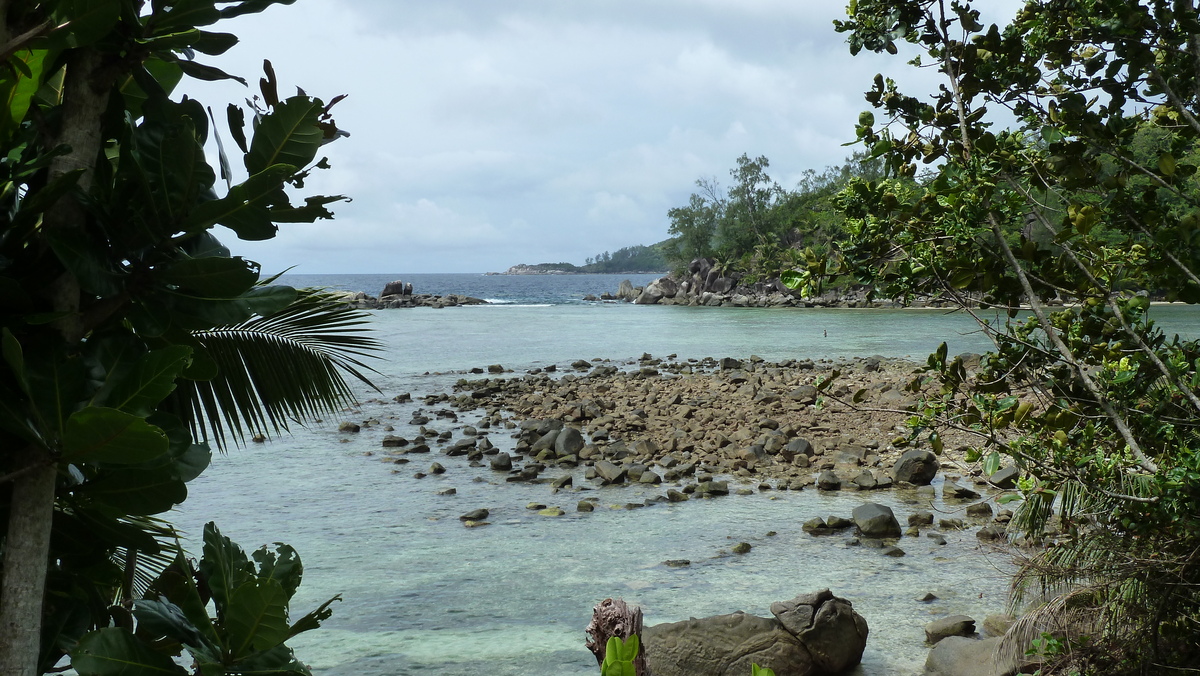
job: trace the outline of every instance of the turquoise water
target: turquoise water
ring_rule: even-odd
[[[1007,558],[979,548],[972,530],[948,534],[945,548],[923,538],[900,541],[908,556],[894,560],[869,549],[845,546],[841,537],[813,539],[799,529],[812,516],[848,515],[857,503],[877,500],[893,506],[899,518],[928,505],[900,492],[833,494],[773,492],[627,510],[608,507],[646,498],[635,488],[551,494],[549,487],[505,484],[502,476],[435,453],[402,466],[385,463],[374,454],[385,431],[373,426],[354,436],[336,433],[337,420],[381,419],[403,435],[416,404],[391,404],[391,396],[445,391],[468,368],[498,363],[516,371],[583,358],[633,359],[644,353],[690,357],[839,358],[875,354],[922,358],[945,338],[952,353],[985,349],[986,342],[965,316],[936,311],[723,309],[580,304],[516,305],[383,311],[375,315],[376,336],[386,344],[386,358],[376,364],[382,396],[365,391],[362,407],[282,439],[229,452],[190,486],[190,497],[175,521],[194,535],[211,518],[233,539],[250,548],[280,539],[297,547],[307,568],[295,610],[302,613],[338,592],[345,598],[324,628],[294,641],[299,655],[321,675],[598,674],[582,642],[593,604],[611,595],[644,606],[648,624],[741,610],[766,616],[770,603],[824,587],[851,600],[872,628],[861,674],[918,674],[924,658],[922,626],[932,618],[960,612],[979,619],[1004,607]],[[1176,330],[1196,336],[1200,320],[1185,308],[1155,308],[1159,319]],[[456,517],[477,507],[489,507],[493,526],[465,529]],[[547,519],[525,508],[530,501],[561,506],[568,516]],[[574,505],[584,496],[599,496],[601,507],[591,514],[575,514]],[[448,467],[445,475],[415,479],[435,459]],[[504,431],[492,431],[491,440],[503,450],[513,443]],[[723,554],[741,540],[754,546],[745,556]],[[914,601],[928,590],[942,598],[930,605]],[[667,559],[690,559],[689,568],[667,568]],[[949,514],[962,506],[937,504],[932,507]],[[434,495],[442,487],[455,487],[456,496]]]

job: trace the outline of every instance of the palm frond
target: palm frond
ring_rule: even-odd
[[[113,600],[113,604],[118,604],[127,599],[139,599],[143,597],[152,584],[175,560],[182,549],[178,539],[179,535],[174,526],[167,521],[150,516],[124,516],[119,519],[124,524],[137,528],[154,539],[158,544],[158,551],[152,551],[133,549],[123,546],[116,547],[110,556],[110,560],[124,571],[122,584]]]
[[[366,373],[378,373],[361,360],[375,356],[382,344],[364,335],[367,314],[349,307],[330,294],[314,290],[302,290],[294,303],[276,313],[251,319],[239,324],[197,332],[193,336],[204,356],[216,363],[217,376],[208,381],[185,381],[177,391],[182,412],[191,426],[194,437],[214,441],[219,450],[226,450],[229,438],[241,446],[247,434],[268,436],[287,431],[289,421],[303,423],[356,404],[356,398],[343,375],[347,374],[378,391]]]

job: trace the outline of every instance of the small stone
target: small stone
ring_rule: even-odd
[[[485,526],[490,525],[490,522],[484,521],[468,520],[464,520],[463,525],[468,528],[473,528]]]
[[[942,534],[936,533],[926,533],[926,537],[938,545],[945,545],[948,543]]]
[[[931,603],[932,601],[939,600],[939,597],[931,592],[927,592],[927,593],[917,599],[918,602],[927,603]]]
[[[566,513],[561,508],[557,507],[550,507],[538,511],[538,514],[542,516],[546,516],[555,517],[562,516]]]
[[[455,495],[457,491],[455,488],[450,487],[448,488],[443,488],[437,491],[436,490],[436,495],[443,496]]]
[[[901,548],[894,546],[887,546],[883,548],[882,553],[887,556],[892,557],[901,557],[905,556],[905,552]]]
[[[465,521],[481,521],[488,518],[490,513],[488,509],[484,508],[474,510],[470,511],[460,516],[459,519]]]
[[[447,471],[445,467],[439,463],[436,462],[431,465],[430,469],[430,473],[437,475],[438,474],[443,474]]]
[[[664,561],[664,565],[674,568],[685,567],[689,567],[692,561],[685,559],[674,559]]]
[[[580,501],[577,505],[577,512],[593,512],[595,508],[594,503],[587,501]]]
[[[939,641],[949,636],[972,636],[975,632],[975,620],[965,615],[953,615],[928,623],[925,627],[926,641],[931,644],[935,644]]]
[[[352,433],[360,433],[361,427],[359,424],[347,421],[345,421],[339,424],[338,429],[339,432]]]
[[[965,509],[968,516],[974,517],[989,518],[993,516],[993,509],[991,504],[984,502],[970,505]]]
[[[526,509],[534,511],[546,509],[547,505],[540,503],[535,502],[527,503]]]
[[[738,554],[745,554],[751,551],[752,547],[749,543],[744,542],[740,542],[732,548],[733,553]]]

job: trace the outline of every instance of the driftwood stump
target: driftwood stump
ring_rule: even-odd
[[[588,635],[586,646],[595,655],[599,665],[603,663],[609,638],[615,636],[626,642],[631,635],[638,635],[640,642],[643,628],[643,620],[641,608],[636,606],[631,608],[621,599],[608,598],[594,607],[592,620],[585,629]],[[645,644],[642,643],[634,664],[637,676],[649,676],[645,656]]]

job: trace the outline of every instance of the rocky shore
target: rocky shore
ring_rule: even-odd
[[[477,376],[461,378],[451,391],[423,397],[404,432],[378,420],[362,421],[365,426],[383,426],[381,459],[402,466],[420,463],[416,478],[448,471],[443,463],[461,463],[507,482],[546,484],[551,494],[571,501],[561,506],[529,505],[545,517],[597,510],[599,501],[589,488],[637,484],[659,494],[624,506],[631,510],[658,502],[678,502],[768,491],[857,491],[867,494],[851,514],[809,518],[802,529],[812,537],[874,551],[880,556],[903,557],[910,538],[943,546],[950,532],[970,530],[982,544],[1002,546],[1012,514],[995,501],[1015,484],[1016,473],[1010,467],[985,477],[978,464],[966,461],[969,437],[945,434],[940,453],[909,437],[905,420],[934,385],[913,362],[875,357],[838,362],[799,360],[769,362],[757,357],[687,360],[647,355],[633,361],[582,360],[515,374],[499,364],[471,369]],[[929,643],[941,646],[931,658],[931,673],[951,673],[938,666],[979,659],[981,641],[974,619],[960,616],[926,628]],[[880,490],[902,490],[913,508],[897,514],[868,495]],[[1000,635],[1012,618],[988,617],[980,625],[984,635]],[[460,516],[465,527],[487,526],[489,510],[476,509]],[[503,451],[490,440],[498,433],[514,437]],[[936,515],[929,507],[940,490],[944,509]],[[976,355],[962,355],[970,370],[978,365]],[[447,458],[430,463],[425,459],[435,450]],[[750,544],[738,543],[732,553],[750,551]],[[342,427],[344,432],[358,432],[357,423]],[[966,638],[940,645],[947,636]]]
[[[450,294],[442,296],[430,294],[415,294],[411,283],[407,283],[398,280],[388,283],[377,298],[362,292],[345,292],[340,295],[340,300],[353,308],[370,310],[381,309],[424,307],[439,309],[449,307],[488,304],[485,300],[464,295]]]
[[[740,273],[728,273],[715,268],[711,259],[693,259],[685,275],[666,275],[643,287],[635,287],[627,281],[623,281],[616,292],[586,299],[596,301],[623,301],[638,304],[651,304],[719,307],[802,307],[881,308],[913,307],[946,308],[957,307],[950,299],[939,297],[915,297],[904,303],[889,299],[868,298],[868,287],[859,285],[833,290],[814,296],[804,296],[788,288],[777,278],[762,282],[744,283],[745,277]]]

